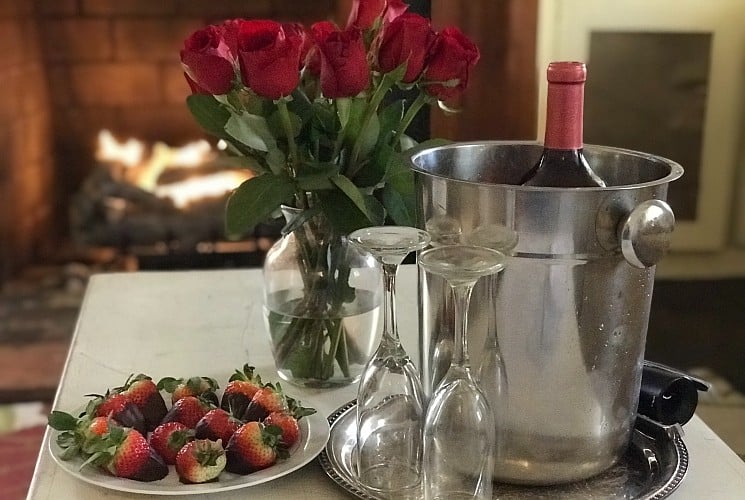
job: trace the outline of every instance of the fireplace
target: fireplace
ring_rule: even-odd
[[[98,133],[94,167],[70,201],[70,230],[72,242],[82,249],[109,248],[128,256],[138,269],[158,268],[162,269],[218,267],[233,267],[237,265],[259,265],[265,253],[279,234],[279,226],[275,224],[260,225],[237,241],[227,241],[224,232],[224,208],[229,192],[253,175],[249,170],[235,166],[232,158],[219,153],[224,145],[218,141],[216,150],[204,138],[174,148],[162,142],[149,144],[135,138],[119,139],[106,129]]]
[[[137,254],[140,265],[167,266],[167,256],[177,265],[192,266],[185,256],[188,252],[204,255],[203,262],[223,256],[229,265],[237,254],[260,244],[255,234],[242,246],[224,239],[221,222],[214,219],[222,200],[215,196],[185,207],[167,207],[162,198],[158,210],[175,225],[182,219],[202,220],[197,241],[179,242],[167,230],[160,242],[152,243],[156,235],[135,232],[110,241],[95,241],[91,233],[101,228],[81,228],[75,205],[84,189],[93,187],[105,164],[95,158],[99,131],[108,130],[121,142],[135,137],[147,146],[166,144],[173,147],[208,139],[212,151],[218,145],[198,128],[183,102],[190,91],[180,68],[178,54],[184,39],[194,30],[212,22],[234,17],[254,17],[311,22],[332,17],[337,7],[335,0],[300,2],[292,0],[165,0],[156,2],[137,0],[39,0],[28,2],[13,0],[0,3],[0,82],[4,83],[0,106],[0,200],[4,201],[0,221],[0,284],[30,264],[75,258],[81,249],[77,242],[96,247],[106,247]],[[172,177],[188,175],[183,166],[168,173]],[[180,231],[190,231],[183,223]]]
[[[352,0],[32,0],[0,0],[0,81],[4,87],[0,100],[0,218],[0,285],[30,264],[79,260],[69,216],[73,200],[100,165],[95,157],[98,132],[107,129],[120,141],[132,137],[151,145],[161,142],[175,147],[206,138],[214,149],[218,145],[199,129],[183,101],[189,93],[177,55],[185,37],[197,28],[222,19],[237,17],[271,18],[282,21],[312,22],[331,18],[344,25]],[[407,0],[413,10],[432,16],[436,30],[452,23],[461,26],[479,43],[483,62],[474,73],[461,114],[445,118],[433,113],[432,136],[461,140],[493,138],[514,139],[534,137],[534,83],[536,0],[470,0],[466,2]],[[145,253],[180,258],[172,244],[151,246]],[[234,243],[214,239],[199,248],[221,248]],[[113,248],[132,247],[132,242],[120,241]]]

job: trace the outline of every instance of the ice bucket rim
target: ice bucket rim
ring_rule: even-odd
[[[514,146],[535,146],[542,149],[544,144],[539,141],[510,141],[494,140],[492,141],[458,141],[448,144],[420,150],[410,156],[409,161],[411,169],[415,172],[423,175],[476,186],[481,185],[495,186],[510,190],[533,192],[574,190],[583,192],[629,190],[669,183],[683,176],[684,170],[679,163],[661,156],[629,149],[602,145],[584,144],[585,152],[595,153],[632,156],[667,166],[669,170],[668,175],[649,181],[631,184],[615,185],[604,187],[576,187],[572,188],[560,187],[528,186],[513,184],[479,182],[470,180],[458,179],[423,169],[416,161],[421,158],[439,151],[454,149],[479,147]]]

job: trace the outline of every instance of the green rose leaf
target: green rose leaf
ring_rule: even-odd
[[[388,141],[388,135],[393,133],[398,127],[403,117],[404,111],[404,100],[398,100],[386,106],[379,114],[380,130],[380,136],[379,143],[383,141]]]
[[[355,184],[361,187],[372,187],[377,186],[382,182],[385,177],[390,156],[394,153],[393,147],[389,144],[385,142],[379,142],[372,154],[370,161],[359,172],[355,177]]]
[[[373,196],[360,193],[363,207],[361,208],[339,189],[318,192],[318,196],[324,213],[330,222],[339,232],[347,234],[357,229],[374,225],[382,225],[385,219],[385,207]]]
[[[270,130],[267,120],[262,116],[244,112],[240,114],[231,114],[225,125],[225,132],[241,143],[257,151],[268,152],[277,148],[276,141]]]
[[[336,101],[336,108],[339,120],[342,126],[345,127],[349,121],[352,114],[352,108],[353,98],[337,98]]]
[[[350,179],[343,175],[337,175],[330,179],[333,184],[349,198],[356,207],[360,211],[367,216],[367,208],[363,193],[359,189]]]
[[[406,150],[402,153],[394,153],[390,155],[385,174],[384,181],[393,188],[405,195],[409,193],[413,193],[414,188],[413,177],[413,172],[410,165],[410,158],[415,154],[429,148],[445,145],[451,142],[443,139],[432,139],[423,142]]]
[[[286,164],[286,158],[284,153],[279,149],[275,147],[268,152],[265,158],[267,164],[275,175],[282,175],[284,171]]]
[[[291,200],[295,191],[292,181],[286,176],[264,174],[250,179],[241,184],[230,196],[227,202],[226,213],[226,230],[229,237],[238,237],[250,231],[259,223],[267,219],[282,204]]]
[[[360,130],[360,135],[358,139],[359,143],[359,158],[366,158],[373,149],[378,141],[378,137],[380,132],[380,123],[377,114],[373,114],[370,118],[365,127]]]
[[[225,127],[230,117],[230,112],[217,100],[212,95],[198,94],[188,96],[186,101],[187,106],[197,122],[205,131],[219,138],[226,138]]]
[[[288,102],[288,109],[293,113],[299,116],[304,124],[311,119],[314,111],[313,104],[308,98],[306,94],[297,89],[292,92],[292,100]]]
[[[281,120],[281,116],[278,111],[274,111],[269,117],[267,121],[271,131],[272,131],[276,137],[286,138],[286,134]],[[288,113],[293,137],[298,137],[302,129],[303,123],[302,119],[297,115],[292,112]]]
[[[385,77],[389,79],[393,82],[400,82],[404,77],[406,73],[407,67],[407,61],[405,61],[393,70],[386,74]]]
[[[388,214],[395,224],[405,226],[414,226],[416,219],[416,207],[415,198],[412,192],[410,196],[406,196],[395,189],[389,184],[384,187],[382,193],[383,204]]]
[[[313,191],[335,189],[335,184],[331,182],[331,177],[338,175],[338,166],[334,163],[319,163],[315,164],[309,164],[299,172],[296,181],[300,189],[304,191]]]

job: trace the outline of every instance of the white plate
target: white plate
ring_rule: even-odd
[[[69,461],[64,461],[59,458],[62,450],[56,443],[57,432],[53,433],[50,440],[50,451],[53,458],[64,471],[81,480],[104,488],[126,492],[154,495],[181,495],[213,493],[249,487],[270,481],[286,475],[302,467],[315,458],[326,445],[330,430],[329,425],[325,417],[317,413],[303,418],[299,421],[300,439],[290,450],[290,457],[266,469],[246,475],[238,475],[223,471],[218,481],[204,484],[184,484],[180,482],[174,466],[169,466],[169,474],[164,479],[151,482],[141,482],[112,476],[94,467],[87,467],[80,469],[83,459],[79,457]]]

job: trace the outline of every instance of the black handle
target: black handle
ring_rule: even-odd
[[[707,382],[665,365],[645,360],[643,367],[638,412],[664,425],[684,424],[690,420],[694,413],[698,402],[698,390],[707,391],[710,386]]]

